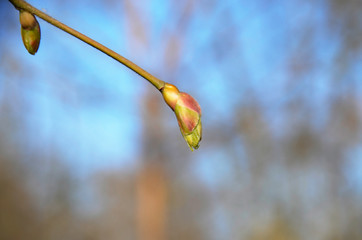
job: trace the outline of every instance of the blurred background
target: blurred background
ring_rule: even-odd
[[[161,0],[106,0],[71,1],[67,0],[33,0],[29,3],[123,55],[161,79],[174,84],[197,99],[203,110],[203,138],[199,150],[191,152],[181,135],[174,114],[151,85],[122,65],[80,41],[39,19],[42,33],[40,48],[35,56],[28,54],[21,40],[18,13],[8,1],[0,1],[0,223],[0,240],[33,239],[83,239],[196,240],[243,239],[249,240],[270,239],[362,239],[362,233],[362,44],[362,0],[278,0],[274,1],[198,0],[173,1]]]

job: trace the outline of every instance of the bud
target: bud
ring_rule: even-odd
[[[26,11],[20,10],[19,17],[20,23],[22,27],[22,28],[26,29],[30,29],[34,28],[37,24],[37,20],[35,19],[34,15]]]
[[[40,28],[39,24],[34,15],[28,12],[21,10],[20,9],[19,21],[20,19],[21,28],[21,32],[22,38],[24,45],[30,54],[34,55],[37,51],[39,47],[41,35],[40,32]]]
[[[174,85],[166,83],[166,84],[161,90],[165,101],[175,113],[177,118],[181,133],[192,151],[194,149],[198,149],[202,136],[201,112],[201,108],[197,102],[193,97],[186,93],[180,92]]]

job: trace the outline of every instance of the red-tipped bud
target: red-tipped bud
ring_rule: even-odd
[[[40,31],[40,27],[39,24],[34,15],[28,12],[21,10],[20,13],[19,18],[21,25],[21,32],[22,38],[24,45],[30,54],[34,55],[37,51],[39,47],[41,35]]]
[[[175,112],[181,132],[184,138],[192,151],[194,149],[198,149],[202,136],[201,112],[201,108],[197,102],[193,97],[186,93],[180,92],[178,90],[174,85],[166,83],[165,87],[161,90],[165,101],[171,108]]]

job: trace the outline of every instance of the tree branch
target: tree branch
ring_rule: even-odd
[[[13,4],[16,9],[28,11],[58,28],[66,32],[79,39],[102,52],[111,57],[132,70],[147,80],[159,90],[163,89],[165,82],[155,77],[134,63],[122,56],[110,49],[92,39],[81,33],[71,28],[64,24],[41,11],[26,2],[22,0],[8,0]]]

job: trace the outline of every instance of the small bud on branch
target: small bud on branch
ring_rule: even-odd
[[[175,113],[181,132],[184,138],[192,151],[195,149],[198,149],[202,136],[201,111],[201,109],[198,103],[193,97],[188,94],[183,92],[179,92],[176,86],[166,83],[164,88],[161,91],[165,101]]]
[[[34,55],[37,51],[39,47],[41,37],[40,28],[39,24],[34,15],[26,11],[20,9],[19,14],[19,18],[21,26],[21,34],[24,46],[28,51],[30,54]]]
[[[201,109],[197,101],[188,94],[181,92],[173,85],[165,82],[155,77],[134,63],[94,40],[75,30],[62,23],[34,7],[23,0],[9,0],[20,13],[21,33],[24,44],[30,54],[35,54],[38,49],[40,41],[40,27],[34,15],[39,17],[56,27],[68,33],[95,48],[116,60],[149,81],[153,86],[160,90],[166,102],[175,113],[182,134],[187,143],[192,151],[198,148],[202,137],[201,113]]]

